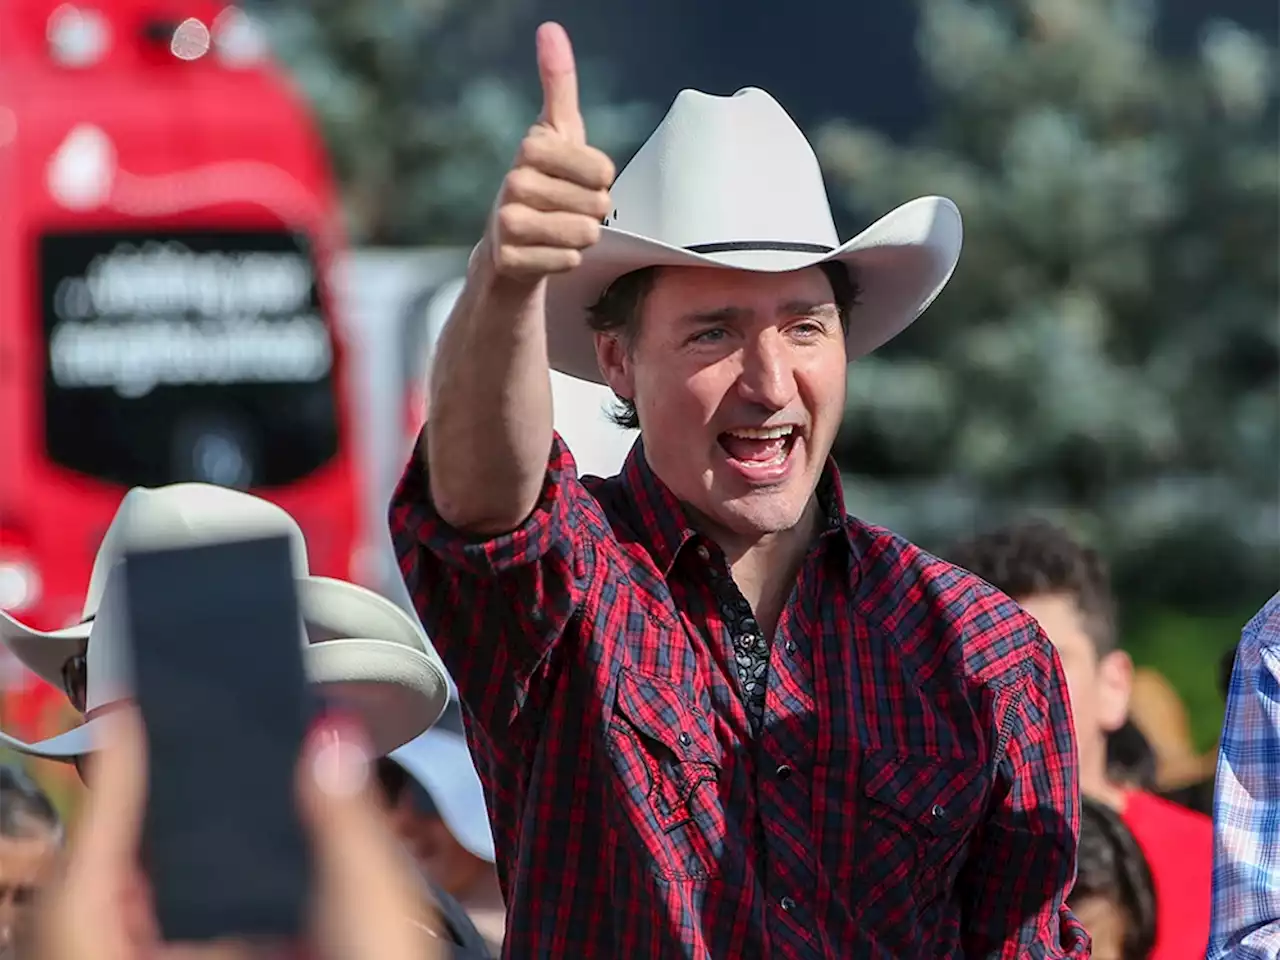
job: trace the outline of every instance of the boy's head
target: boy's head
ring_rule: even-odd
[[[979,576],[1015,600],[1037,620],[1059,653],[1068,685],[1078,745],[1082,790],[1098,794],[1108,793],[1106,774],[1106,735],[1120,728],[1126,720],[1133,670],[1129,657],[1118,649],[1116,613],[1107,568],[1098,554],[1072,538],[1065,530],[1044,520],[1031,520],[992,531],[955,546],[947,559]]]
[[[1091,798],[1083,798],[1076,881],[1068,900],[1069,907],[1093,937],[1093,960],[1147,960],[1155,942],[1155,895],[1149,867],[1133,835],[1111,808]]]

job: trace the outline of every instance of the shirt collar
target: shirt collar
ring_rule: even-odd
[[[691,540],[700,536],[689,521],[687,512],[681,503],[647,463],[642,437],[636,441],[623,466],[620,478],[634,512],[634,521],[647,549],[664,576],[668,575],[682,548]],[[839,471],[833,458],[829,457],[818,482],[818,495],[825,519],[825,527],[819,536],[824,537],[839,530],[852,551],[854,545],[848,521]]]

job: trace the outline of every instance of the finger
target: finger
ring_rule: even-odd
[[[607,190],[582,187],[565,179],[553,177],[531,167],[521,167],[508,174],[503,199],[542,211],[552,211],[581,214],[598,221],[609,215],[612,208],[610,195]]]
[[[495,251],[494,259],[499,272],[506,276],[536,279],[552,274],[567,272],[579,266],[583,260],[580,250],[557,247],[529,247],[512,244],[500,244]]]
[[[72,844],[71,869],[81,868],[93,875],[123,877],[136,867],[147,792],[146,745],[145,732],[140,715],[135,707],[123,707],[103,717],[95,733],[100,733],[99,747],[90,761],[89,773],[93,788],[88,791],[83,815]]]
[[[320,903],[318,912],[326,940],[339,948],[338,955],[398,959],[422,956],[422,935],[418,926],[426,919],[423,889],[408,858],[390,828],[371,791],[372,754],[358,728],[343,722],[329,722],[309,740],[300,770],[299,796],[304,821],[308,826],[319,872]]]
[[[549,22],[539,26],[536,37],[538,66],[544,97],[542,121],[573,143],[586,144],[585,124],[580,112],[576,66],[572,46],[566,31],[559,23]]]
[[[584,249],[599,240],[601,225],[598,220],[580,214],[557,212],[545,212],[517,204],[508,204],[501,208],[498,213],[501,242],[527,246],[543,246],[568,249]]]
[[[535,128],[522,142],[515,163],[516,168],[532,168],[554,178],[564,180],[589,190],[606,190],[612,185],[615,170],[611,159],[600,150],[584,145],[570,145],[561,138],[546,133],[540,128]]]

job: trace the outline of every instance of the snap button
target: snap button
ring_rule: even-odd
[[[791,654],[796,654],[797,646],[794,641],[787,640],[784,646],[786,653]]]
[[[679,735],[679,741],[682,746],[688,747],[691,743],[691,736],[686,732],[682,731]],[[935,807],[935,812],[941,808]]]
[[[794,899],[788,896],[783,896],[780,901],[780,905],[783,911],[790,912],[794,910],[796,906],[796,903]]]
[[[697,547],[697,554],[702,561],[710,561],[710,551],[704,544]]]
[[[782,764],[776,770],[776,774],[779,779],[784,780],[788,779],[792,772],[792,768],[786,764]]]
[[[938,804],[934,804],[931,810],[931,813],[934,818],[942,818],[945,814],[944,808]]]

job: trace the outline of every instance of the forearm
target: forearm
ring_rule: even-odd
[[[430,492],[439,515],[454,527],[478,535],[494,535],[514,529],[534,510],[542,488],[554,430],[545,326],[543,285],[502,280],[492,267],[485,240],[472,261],[466,285],[444,329],[430,376],[430,426],[425,447],[430,465]]]

